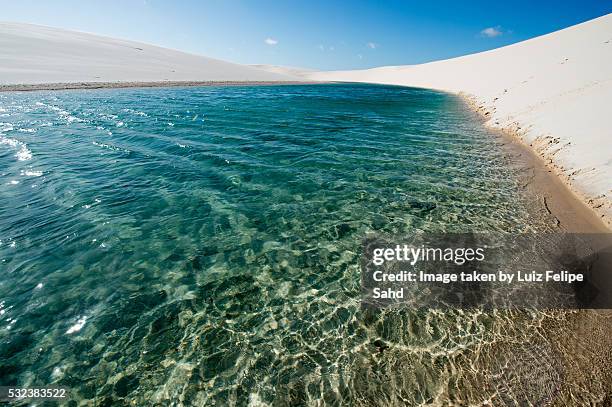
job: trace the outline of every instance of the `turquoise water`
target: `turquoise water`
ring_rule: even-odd
[[[371,233],[400,235],[420,231],[490,231],[521,232],[547,229],[552,223],[538,203],[523,191],[524,168],[514,165],[511,154],[456,97],[428,90],[368,85],[313,85],[301,86],[172,88],[18,93],[0,94],[0,384],[27,386],[59,385],[71,388],[74,400],[94,400],[101,404],[167,404],[169,399],[187,404],[362,405],[414,404],[434,400],[475,400],[469,359],[540,322],[538,318],[460,312],[426,313],[391,311],[371,316],[360,310],[359,263],[362,238]]]

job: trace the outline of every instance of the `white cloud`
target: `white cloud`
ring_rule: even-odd
[[[369,42],[365,45],[371,49],[376,49],[378,46],[379,45],[373,42]]]
[[[490,38],[496,37],[502,35],[503,33],[500,26],[495,26],[497,27],[489,27],[484,29],[479,33],[483,36]]]
[[[266,38],[264,42],[268,45],[269,45],[273,46],[278,44],[278,41],[276,39],[270,38]]]
[[[318,47],[319,50],[322,51],[335,51],[335,47],[333,46],[326,46],[322,44],[319,44]]]

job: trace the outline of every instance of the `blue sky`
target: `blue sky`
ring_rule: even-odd
[[[139,0],[62,0],[46,1],[24,0],[0,0],[0,20],[28,22],[90,32],[151,43],[239,63],[262,63],[326,69],[342,69],[418,63],[457,56],[498,47],[557,30],[612,12],[612,2],[608,0],[554,1],[542,0],[520,1],[421,1],[301,0],[201,1]]]

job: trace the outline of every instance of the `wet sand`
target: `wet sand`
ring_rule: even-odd
[[[612,405],[612,372],[609,368],[612,363],[612,310],[584,310],[550,310],[539,328],[534,330],[534,336],[542,335],[549,347],[544,353],[537,346],[525,353],[530,358],[541,361],[532,366],[521,366],[525,361],[513,362],[512,367],[541,369],[541,366],[555,364],[553,371],[557,377],[543,377],[539,385],[554,388],[549,397],[541,401],[545,406],[591,405],[594,401],[603,406]],[[518,133],[491,128],[504,139],[515,163],[528,169],[527,181],[525,185],[526,193],[538,197],[547,212],[552,215],[560,232],[588,234],[611,233],[610,229],[601,216],[585,203],[584,199],[570,189],[570,185],[552,166],[552,162],[548,161],[531,146],[524,143]],[[481,116],[484,125],[488,115],[468,98],[464,98],[468,105]],[[606,291],[612,292],[612,275],[608,281],[598,281],[605,286]],[[504,400],[494,399],[496,403]]]
[[[542,203],[546,210],[557,219],[557,225],[563,232],[582,233],[610,233],[610,229],[595,212],[584,203],[553,171],[547,167],[544,161],[525,145],[505,132],[504,136],[508,141],[508,146],[517,156],[517,160],[526,165],[531,171],[530,182],[525,186],[527,191],[541,197]]]

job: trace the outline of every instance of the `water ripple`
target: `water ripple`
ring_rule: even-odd
[[[221,404],[378,405],[433,403],[463,405],[473,395],[474,383],[483,383],[474,368],[507,353],[512,340],[533,344],[546,355],[553,354],[537,331],[546,316],[472,312],[424,313],[409,310],[368,313],[360,308],[359,261],[361,240],[369,233],[402,234],[418,231],[518,231],[546,229],[551,222],[520,189],[522,169],[513,166],[499,139],[488,133],[457,98],[437,92],[384,86],[322,85],[317,86],[145,89],[18,93],[1,95],[0,152],[0,356],[0,383],[33,387],[53,384],[72,388],[76,400],[107,404],[147,405],[181,399],[187,405]]]

